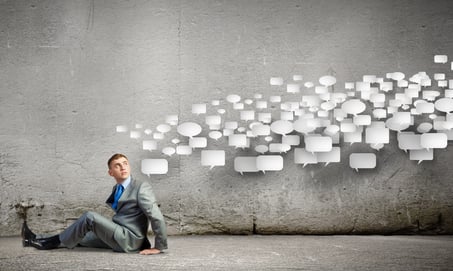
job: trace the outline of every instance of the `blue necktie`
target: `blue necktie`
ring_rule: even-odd
[[[122,194],[124,189],[122,185],[120,183],[117,187],[114,197],[114,201],[112,205],[112,207],[115,211],[117,209],[118,201]]]

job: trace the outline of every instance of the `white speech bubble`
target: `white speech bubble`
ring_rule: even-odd
[[[222,133],[219,131],[212,131],[210,132],[209,132],[208,136],[213,139],[216,140],[220,139],[222,137]]]
[[[371,124],[371,116],[369,115],[357,115],[353,117],[353,122],[355,125],[362,126],[367,126]]]
[[[424,90],[422,93],[422,98],[428,101],[434,101],[439,95],[440,97],[440,93],[439,91],[429,90]]]
[[[330,136],[332,136],[336,134],[340,131],[340,127],[337,125],[330,125],[325,128],[324,133]]]
[[[269,146],[269,152],[281,153],[285,153],[289,151],[291,148],[291,146],[287,144],[279,143],[271,143]]]
[[[207,147],[207,138],[205,137],[193,137],[189,139],[189,146],[192,148],[203,148]]]
[[[307,88],[311,88],[315,85],[314,84],[313,82],[308,82],[304,83],[304,86]]]
[[[434,104],[434,107],[439,111],[449,114],[453,111],[453,99],[447,98],[440,98],[442,99],[438,99]]]
[[[233,105],[233,109],[236,110],[242,110],[244,109],[244,105],[245,104],[241,103],[237,102],[239,103],[234,103]]]
[[[251,110],[247,110],[243,111],[240,111],[240,119],[246,121],[251,121],[255,119],[255,111]]]
[[[177,138],[175,138],[171,140],[172,143],[176,145],[180,143],[180,140]]]
[[[300,91],[300,85],[298,84],[287,84],[287,93],[299,93]]]
[[[145,129],[144,132],[146,135],[151,135],[152,134],[152,130],[150,129]]]
[[[326,102],[325,102],[320,105],[321,109],[326,110],[324,111],[329,111],[335,108],[336,106],[336,104],[334,102],[328,101]]]
[[[421,135],[420,143],[423,148],[427,149],[442,148],[446,148],[448,144],[448,139],[446,134],[442,133],[426,133]]]
[[[344,119],[340,124],[340,131],[344,133],[352,133],[356,131],[357,130],[357,126],[354,123],[350,122],[350,119]]]
[[[296,146],[300,145],[300,136],[298,135],[287,135],[282,137],[282,143],[285,144],[292,146]]]
[[[150,151],[157,150],[157,142],[153,140],[145,140],[142,142],[142,146],[143,150],[148,150]]]
[[[221,117],[222,116],[216,115],[210,115],[205,117],[205,123],[209,126],[213,126],[220,125],[222,120]]]
[[[398,146],[400,149],[405,151],[410,150],[419,150],[424,148],[421,145],[421,135],[417,134],[402,134],[398,136]]]
[[[199,115],[200,114],[205,114],[206,112],[206,104],[192,104],[192,113],[195,114]]]
[[[279,86],[283,85],[283,78],[281,77],[271,77],[270,80],[270,85]]]
[[[303,80],[303,76],[301,75],[293,75],[293,81],[302,81]]]
[[[170,131],[171,130],[171,126],[167,124],[161,124],[157,126],[156,129],[159,132],[163,134],[164,134]]]
[[[178,145],[176,148],[176,154],[181,155],[191,155],[192,153],[192,147],[187,145]]]
[[[280,103],[281,101],[281,96],[270,96],[269,101],[272,103]]]
[[[319,95],[322,95],[328,93],[328,88],[324,86],[316,86],[315,89],[315,93]]]
[[[166,118],[165,122],[170,125],[174,126],[177,125],[179,120],[178,115],[167,115]]]
[[[434,80],[438,80],[437,81],[441,80],[445,80],[445,74],[443,73],[435,73],[434,76]]]
[[[358,172],[359,169],[371,169],[376,167],[376,155],[373,153],[351,153],[349,159],[349,166],[354,169]]]
[[[448,62],[448,56],[446,55],[435,55],[434,58],[434,63],[439,63],[444,64]]]
[[[354,99],[347,101],[342,104],[341,109],[345,112],[349,114],[356,115],[361,113],[366,110],[366,105],[361,101],[357,99]]]
[[[321,105],[322,101],[318,95],[305,95],[303,96],[302,97],[302,106],[306,107],[310,107],[319,106]]]
[[[243,175],[244,172],[257,172],[259,171],[257,167],[257,157],[252,156],[250,157],[236,157],[234,160],[234,170],[242,175]]]
[[[235,130],[238,128],[238,122],[236,121],[226,121],[224,124],[224,128],[226,129]]]
[[[179,125],[178,124],[177,131],[178,133],[184,136],[191,137],[195,136],[201,133],[202,129],[200,125],[196,123],[192,122],[186,122]]]
[[[247,136],[244,134],[231,134],[233,135],[229,135],[228,145],[230,146],[234,146],[236,148],[243,148],[247,147]]]
[[[251,105],[253,102],[253,100],[251,99],[245,99],[244,102],[246,105]]]
[[[312,153],[307,151],[303,148],[295,148],[294,153],[294,163],[297,164],[303,164],[304,168],[307,164],[314,164],[318,163],[317,157],[315,153]]]
[[[294,130],[292,122],[284,120],[278,120],[274,122],[273,122],[270,127],[272,132],[273,132],[277,134],[285,135],[290,133]]]
[[[336,82],[336,78],[334,76],[328,75],[326,75],[319,78],[319,83],[324,86],[327,87],[334,85]]]
[[[223,136],[227,137],[233,134],[234,134],[234,130],[230,129],[223,129]]]
[[[283,168],[283,157],[279,155],[261,155],[256,158],[256,165],[257,169],[265,173],[265,171],[281,171]]]
[[[268,136],[264,138],[266,142],[270,142],[273,141],[273,137],[272,136]]]
[[[313,122],[309,119],[301,118],[303,119],[296,120],[293,124],[293,129],[300,133],[307,134],[314,131],[316,128],[316,127]]]
[[[265,145],[259,145],[255,147],[255,151],[259,153],[263,154],[269,151],[269,147]]]
[[[321,136],[310,136],[304,138],[305,144],[305,149],[310,152],[328,152],[332,150],[332,139],[331,137]]]
[[[386,98],[385,94],[381,93],[375,93],[370,95],[370,101],[374,103],[380,103],[385,102]]]
[[[128,127],[124,125],[118,125],[120,126],[116,126],[116,132],[120,133],[124,133],[128,131]]]
[[[269,125],[257,124],[252,127],[252,132],[254,136],[266,136],[270,135],[270,127]]]
[[[272,119],[272,114],[270,113],[258,113],[258,121],[262,122],[263,123],[271,123]]]
[[[351,145],[354,143],[361,143],[362,141],[362,135],[363,131],[361,127],[354,132],[347,132],[343,133],[343,141],[346,143],[350,143]]]
[[[377,119],[382,119],[387,117],[387,111],[384,109],[374,109],[373,112],[373,117]]]
[[[365,143],[370,144],[388,144],[389,142],[390,132],[388,128],[384,128],[368,127],[365,131],[366,134],[365,139]]]
[[[426,122],[419,124],[417,128],[417,131],[420,133],[427,133],[433,129],[433,124]]]
[[[220,100],[212,100],[211,103],[212,106],[219,106],[220,104]]]
[[[401,131],[406,129],[410,127],[411,123],[403,122],[402,122],[397,119],[393,117],[386,120],[386,126],[390,129],[394,131]],[[409,113],[408,111],[407,113]]]
[[[393,82],[382,82],[380,85],[380,90],[386,92],[392,91],[393,89]]]
[[[281,111],[280,114],[280,119],[283,120],[292,121],[294,118],[294,114],[293,112]]]
[[[226,113],[226,110],[222,108],[219,108],[217,111],[218,113],[223,115],[224,114]]]
[[[154,133],[153,135],[153,139],[158,140],[163,140],[165,137],[165,135],[161,133]]]
[[[166,155],[171,156],[176,152],[175,148],[171,147],[166,147],[162,149],[162,153]]]
[[[141,172],[149,177],[150,175],[159,174],[166,174],[168,171],[168,161],[165,159],[143,159],[141,162]]]
[[[410,150],[409,153],[409,159],[418,161],[418,164],[422,163],[421,162],[426,160],[427,161],[433,160],[434,156],[434,154],[433,149],[425,150],[427,149],[424,149],[420,150]]]
[[[334,147],[328,152],[320,152],[316,153],[318,163],[326,163],[325,166],[326,166],[330,163],[339,163],[341,160],[341,154],[340,147]]]
[[[448,86],[448,81],[446,80],[440,80],[442,81],[438,81],[438,87],[443,88],[449,87]]]
[[[225,151],[223,150],[202,150],[201,153],[201,165],[204,166],[210,166],[210,170],[216,166],[224,166],[225,164]]]
[[[141,137],[141,132],[139,131],[130,131],[130,138],[135,139],[137,139]]]
[[[375,75],[363,75],[362,77],[362,81],[365,82],[372,83],[376,83],[377,79],[377,76]]]
[[[422,114],[429,114],[434,112],[435,108],[434,104],[433,103],[425,102],[420,102],[416,104],[416,109],[417,113]]]
[[[264,101],[260,100],[261,101],[256,101],[256,103],[255,107],[258,109],[266,109],[268,107],[267,102],[268,101]]]
[[[227,96],[226,99],[229,102],[234,104],[239,102],[241,99],[242,98],[238,95],[234,94],[231,94]]]
[[[143,124],[135,124],[135,129],[143,129]]]

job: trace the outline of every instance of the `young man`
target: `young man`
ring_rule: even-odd
[[[27,226],[25,221],[23,225],[22,230],[23,245],[45,250],[61,247],[73,248],[78,245],[90,247],[109,248],[119,252],[139,252],[144,255],[158,254],[167,248],[167,238],[165,221],[156,201],[155,197],[150,185],[146,182],[140,182],[131,177],[129,161],[124,154],[115,154],[108,161],[109,174],[117,181],[112,193],[106,202],[116,213],[111,220],[104,217],[94,212],[87,212],[60,234],[47,238],[38,238]],[[155,235],[154,247],[151,247],[147,235],[149,222]]]

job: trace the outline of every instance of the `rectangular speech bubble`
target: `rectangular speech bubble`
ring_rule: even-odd
[[[419,164],[423,161],[429,161],[433,160],[434,156],[434,154],[433,149],[423,149],[421,150],[410,150],[409,153],[409,159],[418,161],[418,165]]]
[[[141,162],[141,172],[146,175],[165,174],[168,172],[168,161],[165,159],[143,159]]]
[[[193,138],[189,138],[189,146],[192,148],[203,148],[207,147],[207,138],[205,137],[191,137]]]
[[[370,144],[387,144],[389,143],[390,131],[388,128],[381,128],[368,127],[365,131],[366,135],[365,138],[365,143]]]
[[[261,155],[257,157],[256,162],[257,169],[265,173],[265,171],[281,171],[283,168],[283,157],[279,155]]]
[[[337,163],[341,161],[341,152],[340,147],[333,147],[331,151],[327,152],[320,152],[316,153],[318,163],[326,163],[326,167],[329,163]]]
[[[201,153],[201,165],[204,166],[210,166],[210,170],[216,166],[224,166],[225,164],[225,151],[223,150],[202,150]]]
[[[419,134],[412,134],[406,133],[404,134],[399,134],[398,137],[398,146],[400,149],[405,151],[410,150],[419,150],[424,148],[421,145],[421,135]]]
[[[446,148],[448,144],[448,139],[446,134],[444,133],[426,133],[421,135],[421,140],[420,138],[421,145],[422,147],[427,149],[440,148]]]
[[[235,157],[234,162],[234,170],[242,175],[243,175],[244,172],[257,172],[259,171],[256,164],[257,164],[257,157],[253,156],[249,157]]]
[[[307,164],[314,164],[318,163],[317,156],[315,153],[312,153],[307,151],[303,148],[295,148],[294,151],[294,163],[297,164],[303,164],[304,168]]]
[[[319,135],[321,136],[316,136],[304,137],[305,143],[305,149],[310,152],[328,152],[332,150],[332,139],[331,137],[323,136]]]
[[[376,155],[373,153],[351,153],[349,159],[349,163],[350,167],[358,171],[358,169],[371,169],[376,167]]]

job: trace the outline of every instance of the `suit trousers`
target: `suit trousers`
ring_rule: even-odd
[[[60,241],[65,247],[72,248],[78,245],[90,247],[103,248],[112,248],[113,250],[122,252],[123,250],[114,239],[114,233],[117,228],[121,226],[95,212],[90,211],[85,213],[76,221],[59,235]]]

